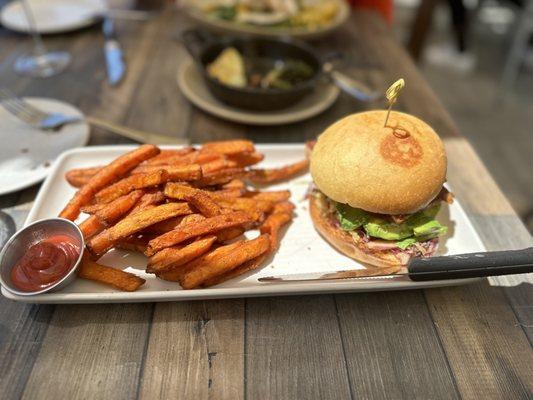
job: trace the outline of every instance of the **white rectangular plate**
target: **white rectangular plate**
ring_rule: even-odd
[[[295,219],[283,234],[279,251],[264,267],[212,288],[183,291],[177,283],[164,281],[145,273],[146,258],[139,254],[112,250],[99,261],[103,264],[120,268],[139,275],[146,279],[146,283],[137,292],[122,292],[87,280],[79,279],[62,291],[28,297],[14,295],[2,288],[3,295],[14,300],[39,303],[88,303],[166,301],[257,296],[344,292],[356,292],[421,288],[455,285],[474,281],[470,279],[423,282],[413,282],[404,278],[281,283],[259,283],[257,277],[279,274],[331,271],[363,268],[360,264],[340,254],[317,234],[308,215],[307,202],[304,198],[311,179],[308,174],[286,183],[268,187],[272,190],[291,189],[293,201],[297,206]],[[56,216],[75,192],[64,179],[65,172],[71,169],[105,164],[125,152],[131,150],[133,146],[104,146],[74,149],[63,154],[56,162],[42,187],[28,216],[26,224],[42,219]],[[485,251],[484,246],[458,201],[451,205],[442,207],[438,219],[450,228],[448,235],[441,240],[440,254],[456,254]],[[265,160],[261,165],[266,167],[279,166],[304,158],[304,146],[300,144],[288,145],[257,145],[258,150],[265,154]]]

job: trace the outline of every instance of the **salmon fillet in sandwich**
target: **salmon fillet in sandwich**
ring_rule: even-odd
[[[310,212],[315,228],[333,246],[346,255],[360,262],[376,266],[390,266],[407,265],[413,257],[430,257],[436,252],[440,236],[446,233],[447,227],[440,224],[435,218],[443,200],[449,202],[453,201],[452,195],[442,186],[446,179],[447,159],[443,143],[433,129],[423,121],[411,115],[392,111],[385,127],[386,111],[379,110],[359,113],[345,117],[327,128],[318,138],[311,151],[310,169],[314,184],[310,197]]]

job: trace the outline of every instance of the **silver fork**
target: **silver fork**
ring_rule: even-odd
[[[47,113],[33,106],[24,100],[18,97],[8,89],[0,88],[0,104],[10,113],[22,121],[39,129],[47,131],[59,131],[64,125],[82,121],[84,118],[77,116],[70,116],[60,113]]]
[[[166,135],[138,130],[122,126],[97,118],[89,116],[84,117],[70,116],[59,113],[47,113],[33,106],[24,100],[19,98],[9,90],[4,88],[0,88],[0,104],[9,112],[22,121],[44,131],[57,131],[62,127],[66,125],[79,122],[84,121],[93,126],[142,143],[152,143],[157,145],[164,144],[188,145],[189,141],[185,138]]]

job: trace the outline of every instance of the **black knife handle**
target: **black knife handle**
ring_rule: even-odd
[[[474,253],[456,255],[425,258],[418,258],[411,261],[408,267],[409,278],[414,281],[424,281],[444,279],[457,279],[526,273],[533,272],[533,247],[520,250],[516,250]]]

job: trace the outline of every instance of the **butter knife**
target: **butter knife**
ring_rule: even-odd
[[[340,271],[309,273],[281,275],[258,278],[260,282],[315,281],[320,280],[353,279],[387,279],[392,282],[396,278],[409,279],[413,281],[423,281],[472,278],[527,273],[533,272],[533,247],[520,250],[515,250],[488,252],[473,253],[425,258],[416,258],[411,261],[406,268],[394,267]]]
[[[106,17],[103,22],[102,29],[105,37],[104,52],[106,63],[108,81],[111,86],[116,86],[123,78],[126,68],[123,57],[123,52],[117,38],[114,26],[114,21],[112,18]]]

